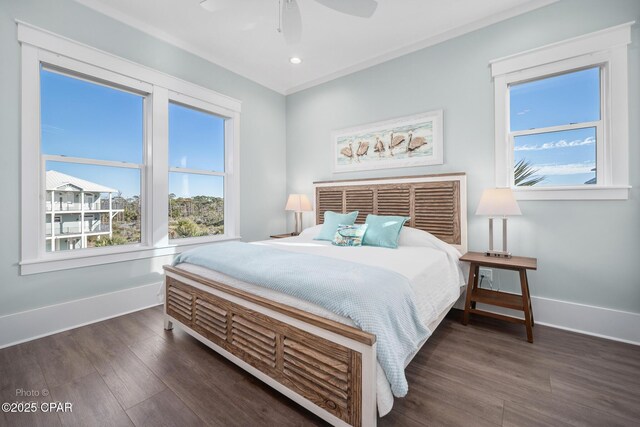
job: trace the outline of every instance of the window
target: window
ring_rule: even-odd
[[[623,25],[491,62],[495,88],[496,128],[496,186],[501,187],[512,187],[518,199],[628,199],[628,164],[627,45],[630,41],[629,26]]]
[[[51,252],[140,243],[142,239],[141,184],[143,161],[144,112],[147,94],[140,94],[75,76],[41,65],[40,74],[40,136],[45,193],[44,204],[46,252]],[[103,224],[95,224],[94,211],[107,219]],[[62,226],[51,227],[51,217],[58,219]]]
[[[169,110],[169,238],[175,239],[224,234],[224,119],[213,114],[173,102],[170,102]]]
[[[598,183],[597,174],[597,149],[603,142],[603,123],[601,119],[601,67],[598,66],[522,83],[517,83],[509,86],[510,109],[509,113],[510,123],[509,139],[513,147],[514,187],[533,186],[593,185]]]
[[[19,23],[18,38],[22,45],[22,143],[21,192],[22,238],[21,275],[173,254],[197,244],[239,238],[239,211],[238,138],[240,103],[228,97],[74,42]]]

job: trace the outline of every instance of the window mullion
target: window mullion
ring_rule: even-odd
[[[150,214],[150,219],[152,226],[152,245],[156,247],[168,245],[169,215],[168,197],[169,191],[169,172],[168,168],[169,158],[169,93],[167,89],[155,86],[152,97],[152,159],[151,163],[152,191],[152,208]]]
[[[140,223],[141,235],[140,243],[146,246],[153,246],[153,202],[154,198],[153,183],[153,178],[151,174],[151,167],[153,163],[153,149],[152,145],[153,137],[152,127],[153,123],[153,94],[145,96],[143,107],[143,165],[141,169],[140,178],[141,189],[140,214],[142,219]]]

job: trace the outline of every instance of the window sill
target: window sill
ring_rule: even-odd
[[[538,188],[530,187],[526,188],[520,187],[512,187],[516,200],[627,200],[629,197],[629,191],[632,186],[567,186],[565,187],[556,187]]]
[[[74,253],[70,251],[48,254],[43,258],[31,260],[24,260],[19,263],[21,275],[29,275],[70,269],[94,266],[127,261],[174,255],[180,253],[197,246],[210,243],[239,240],[241,237],[224,236],[195,239],[173,240],[169,245],[153,247],[137,245],[107,248],[96,252],[80,250]]]

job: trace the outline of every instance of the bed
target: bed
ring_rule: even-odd
[[[377,414],[384,415],[390,411],[394,400],[390,384],[376,357],[378,343],[375,336],[356,327],[351,319],[334,313],[316,304],[270,289],[252,284],[199,265],[184,263],[166,267],[165,297],[166,329],[176,325],[266,383],[334,425],[376,425]],[[328,242],[313,240],[320,226],[311,227],[297,237],[252,243],[258,246],[279,248],[284,251],[328,258],[337,258],[362,266],[380,266],[406,277],[411,284],[420,321],[432,333],[463,291],[464,276],[457,259],[466,249],[466,178],[463,173],[401,178],[322,182],[315,183],[316,224],[322,224],[325,211],[348,212],[359,210],[356,223],[363,223],[368,213],[412,217],[401,232],[398,249],[371,247],[346,248],[333,246]],[[414,353],[404,360],[405,367],[410,361]]]

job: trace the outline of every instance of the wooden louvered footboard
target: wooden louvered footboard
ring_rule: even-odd
[[[375,336],[354,328],[201,277],[176,268],[166,266],[166,298],[167,330],[174,321],[190,334],[247,371],[322,418],[334,425],[376,426],[376,349]],[[408,225],[429,232],[466,253],[466,177],[464,173],[393,178],[322,182],[314,183],[316,223],[323,223],[325,211],[347,212],[358,210],[357,223],[364,223],[368,214],[409,216]]]
[[[265,381],[335,425],[376,425],[375,403],[375,337],[360,330],[246,293],[230,287],[172,267],[164,267],[167,272],[165,311],[171,321],[175,320],[190,333],[217,351],[251,372],[257,371],[270,379]]]

